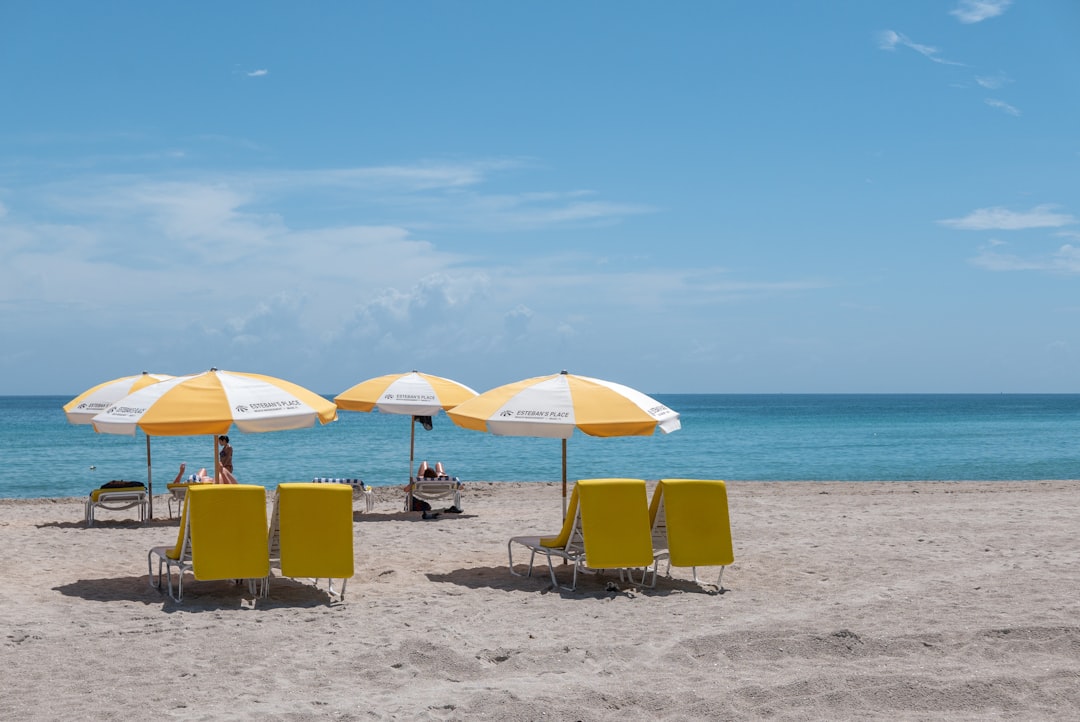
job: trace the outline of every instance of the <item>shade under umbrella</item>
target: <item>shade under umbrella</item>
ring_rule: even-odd
[[[70,423],[78,425],[90,425],[93,417],[126,396],[149,385],[173,378],[173,376],[164,374],[154,374],[144,371],[140,374],[122,377],[101,383],[83,392],[63,406],[67,418]],[[146,443],[148,510],[149,517],[153,518],[152,466],[151,461],[150,437],[146,436]]]
[[[141,428],[147,435],[165,436],[214,435],[216,478],[219,474],[217,455],[217,436],[228,433],[233,424],[242,432],[265,432],[313,427],[317,421],[326,424],[337,419],[337,408],[334,403],[303,387],[285,380],[265,375],[212,369],[203,373],[172,378],[142,389],[124,397],[107,410],[93,417],[93,426],[98,432],[134,435],[136,428]]]
[[[666,434],[681,428],[679,414],[660,402],[627,386],[594,378],[563,373],[527,379],[495,388],[462,403],[447,412],[452,421],[463,428],[509,436],[526,436],[562,439],[562,489],[564,513],[567,493],[566,442],[576,429],[591,436],[612,437],[652,435],[658,428]]]
[[[333,400],[338,408],[351,411],[370,412],[376,409],[385,413],[408,415],[412,417],[410,440],[409,477],[413,475],[415,429],[416,417],[428,417],[436,415],[440,410],[446,410],[477,396],[477,392],[467,385],[445,378],[415,371],[385,375],[366,380],[337,395]]]

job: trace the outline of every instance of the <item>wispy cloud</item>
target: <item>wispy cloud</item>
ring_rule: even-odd
[[[268,69],[257,69],[252,71],[246,72],[246,77],[262,77],[268,75],[269,73]]]
[[[960,0],[959,5],[949,13],[956,17],[961,23],[968,24],[978,23],[1003,14],[1011,4],[1013,0]]]
[[[947,227],[959,230],[1020,230],[1036,228],[1055,228],[1074,224],[1078,222],[1074,216],[1054,211],[1055,206],[1047,204],[1038,206],[1026,212],[1016,212],[1000,207],[978,209],[961,218],[939,220],[938,223]]]
[[[1038,271],[1056,273],[1075,274],[1080,273],[1080,248],[1067,243],[1053,253],[1042,257],[1026,258],[1013,254],[1003,253],[991,248],[984,249],[971,260],[972,265],[985,270],[1002,272],[1013,271]]]
[[[1003,112],[1013,116],[1020,116],[1021,112],[1019,109],[1012,105],[998,99],[988,98],[983,101],[989,106],[1000,110]]]
[[[969,67],[964,63],[945,59],[940,56],[940,51],[935,47],[917,43],[901,33],[887,29],[878,35],[878,48],[887,51],[894,51],[899,47],[909,48],[938,64],[950,66]],[[990,90],[996,90],[1013,81],[1005,73],[1000,73],[989,75],[975,75],[974,82],[980,87]],[[984,15],[980,19],[993,16],[984,13],[990,12],[989,5],[998,8],[996,15],[1001,13],[1008,4],[1008,0],[1003,2],[969,2],[971,12],[975,13],[975,5]],[[991,98],[984,101],[986,105],[1013,116],[1020,116],[1021,112],[1018,108],[1002,100]],[[956,87],[971,87],[964,84]]]
[[[996,90],[1012,82],[1012,79],[1001,72],[995,75],[981,76],[975,76],[975,82],[980,86],[989,90]]]
[[[883,50],[890,51],[895,51],[897,47],[906,47],[922,55],[935,63],[963,67],[963,63],[948,60],[939,56],[940,50],[934,47],[917,43],[901,33],[891,30],[886,30],[879,34],[879,40],[878,47]]]

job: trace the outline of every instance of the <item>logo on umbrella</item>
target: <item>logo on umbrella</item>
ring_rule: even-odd
[[[236,413],[240,414],[244,414],[248,412],[248,407],[244,405],[237,405],[234,409]]]

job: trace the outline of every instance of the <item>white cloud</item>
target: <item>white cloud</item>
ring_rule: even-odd
[[[879,48],[883,50],[894,51],[897,45],[901,43],[901,36],[894,31],[890,30],[880,32],[879,37]]]
[[[959,5],[949,12],[962,23],[969,24],[977,23],[1003,14],[1011,4],[1013,0],[960,0]]]
[[[179,373],[211,367],[260,370],[291,378],[299,368],[332,392],[355,382],[355,370],[342,359],[360,358],[388,369],[426,364],[456,378],[495,374],[524,360],[539,372],[573,363],[576,357],[614,358],[637,352],[620,329],[646,327],[649,335],[672,333],[669,309],[695,311],[712,305],[805,293],[823,284],[803,281],[743,281],[718,268],[666,268],[645,252],[591,248],[560,229],[607,223],[653,210],[644,205],[603,198],[590,189],[490,192],[494,173],[521,163],[493,161],[163,178],[134,175],[81,175],[42,185],[24,184],[3,199],[11,211],[0,222],[0,324],[21,339],[64,338],[74,347],[94,346],[100,365],[132,363]],[[469,237],[504,228],[545,229],[545,243],[516,243],[513,235],[490,235],[474,245]]]
[[[878,46],[880,50],[893,51],[899,46],[908,48],[922,55],[933,62],[946,65],[963,66],[963,63],[948,60],[939,56],[939,50],[934,47],[915,43],[903,34],[890,30],[880,32]]]
[[[1017,213],[1001,207],[995,207],[979,209],[962,218],[944,219],[937,222],[942,225],[959,230],[1021,230],[1035,228],[1060,227],[1076,223],[1077,219],[1071,215],[1054,212],[1055,205],[1040,205],[1026,212]]]
[[[1048,256],[1032,258],[1024,258],[1016,255],[1001,253],[991,250],[985,249],[977,256],[971,260],[972,264],[985,270],[994,271],[1039,271],[1055,273],[1074,274],[1080,273],[1080,248],[1067,243]]]
[[[1021,116],[1021,111],[1015,107],[1003,101],[996,99],[989,99],[989,98],[984,101],[990,107],[995,108],[1013,116]]]
[[[1012,82],[1012,79],[1001,72],[995,75],[983,76],[976,76],[975,80],[978,85],[989,90],[996,90]]]
[[[246,73],[246,77],[262,77],[268,75],[269,72],[268,69],[257,69]]]

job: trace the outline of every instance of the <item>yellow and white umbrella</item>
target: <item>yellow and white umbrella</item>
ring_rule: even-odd
[[[415,421],[417,416],[434,416],[441,410],[448,410],[467,400],[477,396],[477,392],[464,384],[442,377],[422,373],[415,371],[407,373],[391,374],[373,378],[362,382],[337,395],[334,400],[338,408],[351,411],[370,412],[376,409],[383,413],[407,414],[412,417],[410,440],[409,475],[411,480],[413,473],[415,433]]]
[[[119,400],[110,408],[94,417],[92,422],[97,432],[134,435],[136,428],[140,428],[149,436],[184,436],[210,434],[214,437],[216,477],[219,473],[217,453],[218,436],[228,433],[233,424],[242,432],[265,432],[313,427],[316,421],[325,424],[337,419],[337,407],[327,399],[297,384],[266,375],[212,369],[199,374],[175,377],[141,389]]]
[[[140,374],[118,378],[97,385],[81,393],[63,406],[68,421],[73,424],[86,425],[91,424],[93,417],[126,396],[147,386],[174,377],[166,374],[153,374],[145,371]]]
[[[566,441],[576,429],[591,436],[606,437],[641,436],[652,435],[658,428],[666,434],[681,428],[679,414],[660,402],[627,386],[589,377],[572,375],[564,371],[559,374],[527,379],[495,388],[466,401],[447,412],[452,421],[463,428],[509,436],[526,436],[562,439],[562,492],[565,512],[566,496]]]
[[[90,425],[95,415],[105,410],[117,401],[135,391],[155,383],[173,378],[171,375],[151,373],[144,371],[140,374],[118,378],[97,385],[83,392],[63,406],[67,418],[70,423],[78,425]],[[149,503],[148,511],[149,517],[153,518],[153,499],[150,437],[146,436],[147,484]]]

